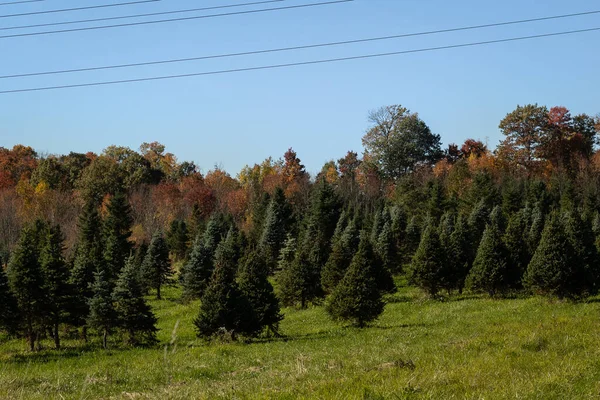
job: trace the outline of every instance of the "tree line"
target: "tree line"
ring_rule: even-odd
[[[279,334],[280,305],[301,307],[322,303],[332,317],[361,327],[381,315],[386,294],[395,292],[393,275],[401,274],[433,296],[456,291],[484,292],[494,297],[519,292],[574,298],[596,294],[600,281],[598,252],[600,229],[600,155],[597,151],[598,120],[583,114],[572,117],[567,108],[527,105],[510,112],[498,125],[506,137],[493,152],[483,142],[473,139],[442,149],[440,135],[434,134],[418,115],[401,106],[387,106],[370,114],[371,125],[363,138],[364,152],[361,158],[352,150],[340,160],[327,162],[316,176],[311,178],[292,148],[281,158],[246,167],[234,178],[217,168],[203,176],[192,162],[180,163],[158,143],[143,144],[138,152],[112,145],[99,155],[91,153],[40,157],[30,148],[16,145],[12,150],[0,148],[0,253],[6,267],[0,274],[1,325],[6,332],[27,338],[32,350],[41,338],[51,337],[59,348],[61,335],[76,330],[85,339],[89,329],[99,333],[106,347],[109,335],[117,332],[131,343],[153,343],[157,321],[145,299],[151,291],[159,299],[164,285],[181,285],[183,301],[201,299],[195,325],[199,337]]]

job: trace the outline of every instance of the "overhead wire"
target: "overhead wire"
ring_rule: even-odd
[[[152,77],[107,81],[62,85],[6,90],[0,91],[0,94],[18,93],[78,88],[121,84],[139,82],[155,81],[173,79],[244,72],[285,68],[301,66],[333,63],[346,61],[387,57],[397,55],[428,52],[486,45],[519,41],[542,38],[561,36],[596,31],[600,31],[600,27],[592,28],[558,32],[501,39],[425,48],[391,52],[358,55],[354,56],[314,60],[281,64],[275,64],[251,67],[210,71],[184,74],[156,76]]]
[[[0,6],[13,5],[15,5],[27,3],[41,2],[46,0],[24,0],[22,1],[16,1],[10,2],[0,3]]]
[[[237,15],[241,15],[261,13],[275,11],[306,8],[352,2],[353,0],[332,0],[322,2],[287,6],[250,10],[213,14],[166,19],[147,21],[89,27],[76,28],[60,30],[25,33],[6,35],[0,36],[0,39],[34,36],[74,32],[87,31],[103,29],[109,29],[123,27],[137,26],[164,23],[185,21]],[[148,1],[160,1],[158,0],[145,0]]]
[[[162,0],[137,0],[135,1],[116,3],[105,4],[90,6],[70,8],[39,11],[35,11],[22,13],[0,15],[0,18],[6,18],[17,17],[58,13],[77,11],[102,8],[117,7],[146,3],[159,2]]]
[[[262,1],[258,1],[225,5],[179,10],[167,11],[150,13],[126,15],[91,19],[68,21],[56,22],[39,24],[25,25],[6,27],[0,27],[0,31],[4,30],[27,29],[54,26],[66,25],[83,23],[98,22],[123,19],[137,18],[153,16],[193,12],[240,7],[272,3],[285,1],[283,0],[264,0]]]
[[[566,14],[500,22],[435,30],[367,38],[313,44],[249,51],[192,57],[122,64],[69,69],[26,73],[7,75],[0,75],[0,79],[15,78],[83,72],[144,66],[176,63],[242,56],[273,53],[345,45],[412,37],[438,34],[480,29],[502,26],[521,24],[543,21],[565,18],[569,18],[600,13],[600,10]]]

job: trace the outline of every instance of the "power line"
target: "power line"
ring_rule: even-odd
[[[328,1],[316,3],[261,9],[214,14],[167,19],[129,23],[89,27],[77,28],[61,30],[17,34],[0,36],[0,39],[42,35],[63,33],[113,28],[135,26],[173,22],[192,20],[219,17],[238,15],[251,14],[282,10],[306,8],[311,7],[343,3],[351,2],[355,0],[334,0],[332,1]],[[148,1],[161,1],[159,0],[145,0]]]
[[[115,3],[82,7],[63,9],[59,9],[22,13],[4,15],[0,15],[0,18],[18,17],[25,16],[37,15],[55,13],[59,13],[92,9],[115,7],[145,3],[157,2],[162,0],[137,0],[139,1],[134,1],[119,3]],[[39,1],[44,1],[42,0],[36,0]]]
[[[0,30],[6,30],[23,29],[44,27],[51,26],[67,25],[72,24],[85,23],[124,19],[144,17],[163,15],[211,10],[215,9],[219,9],[239,7],[264,4],[269,3],[281,2],[285,0],[268,0],[264,1],[259,1],[219,6],[206,7],[200,8],[170,11],[149,13],[110,17],[91,19],[70,21],[47,23],[42,24],[26,25],[7,27],[0,27]]]
[[[542,17],[486,24],[419,32],[385,36],[333,42],[268,49],[250,51],[193,57],[143,62],[123,64],[61,70],[37,72],[8,75],[0,75],[0,79],[19,78],[46,75],[64,74],[71,73],[123,68],[175,63],[242,56],[282,52],[314,48],[329,47],[394,39],[470,30],[526,23],[587,15],[600,13],[600,10],[585,12]]]
[[[461,44],[417,49],[383,53],[370,54],[346,57],[280,64],[252,67],[212,71],[175,75],[157,76],[153,77],[99,82],[29,88],[0,91],[0,94],[16,93],[42,91],[75,88],[112,85],[119,84],[175,79],[242,72],[285,68],[297,66],[313,65],[355,60],[385,57],[397,55],[437,51],[448,49],[452,49],[518,41],[540,38],[568,35],[587,32],[600,31],[600,27],[576,30],[510,38]]]
[[[41,2],[45,0],[25,0],[23,1],[17,1],[2,3],[0,3],[0,6],[10,5],[14,5],[26,3]]]

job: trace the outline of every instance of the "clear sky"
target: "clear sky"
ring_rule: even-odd
[[[194,160],[205,172],[218,164],[234,175],[245,165],[257,163],[269,156],[278,158],[292,146],[311,173],[318,171],[325,161],[343,156],[349,150],[362,151],[361,138],[368,126],[367,111],[389,104],[401,104],[416,112],[446,143],[460,143],[469,137],[487,140],[493,148],[502,136],[497,127],[500,120],[518,104],[564,105],[576,113],[600,113],[600,31],[576,35],[338,63],[121,85],[0,95],[0,146],[11,147],[16,143],[28,144],[43,153],[100,152],[112,143],[137,149],[143,141],[160,141],[181,160]],[[0,38],[0,75],[198,56],[398,34],[594,10],[600,9],[598,0],[515,0],[493,1],[469,0],[357,0],[341,4],[162,24],[30,37]],[[439,46],[585,28],[600,27],[600,14],[513,26],[284,53],[54,76],[0,80],[0,90],[219,70]],[[252,0],[163,0],[147,4],[48,15],[0,18],[1,27],[240,3]],[[0,6],[0,15],[119,2],[125,0],[47,0],[28,4]],[[276,3],[236,9],[243,10],[313,3],[320,0],[287,0]],[[0,30],[0,35],[35,31]]]

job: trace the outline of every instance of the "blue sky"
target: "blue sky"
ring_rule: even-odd
[[[574,113],[599,113],[600,63],[600,31],[577,35],[339,63],[111,86],[0,95],[0,146],[10,147],[18,143],[30,145],[41,153],[100,152],[112,143],[137,149],[143,141],[160,141],[181,160],[194,160],[205,172],[218,164],[234,175],[245,165],[257,163],[269,156],[278,158],[292,146],[311,173],[318,171],[324,162],[343,156],[349,150],[362,151],[361,138],[368,126],[368,111],[387,104],[401,104],[416,112],[446,143],[459,143],[470,137],[488,141],[493,148],[501,138],[497,123],[518,104],[533,103],[567,106]],[[0,39],[0,75],[48,70],[198,56],[398,34],[600,9],[597,0],[517,0],[493,1],[469,0],[357,0],[335,5],[153,25],[19,38]],[[600,14],[589,16],[506,27],[300,51],[137,68],[7,80],[0,80],[0,90],[197,72],[406,50],[568,30],[600,27]],[[239,3],[249,0],[163,0],[153,3],[123,7],[37,16],[0,18],[0,27]],[[120,2],[117,0],[49,0],[27,4],[0,7],[0,15],[22,12]],[[254,9],[313,3],[320,0],[287,0],[277,3],[241,8]],[[0,36],[18,31],[0,31]]]

